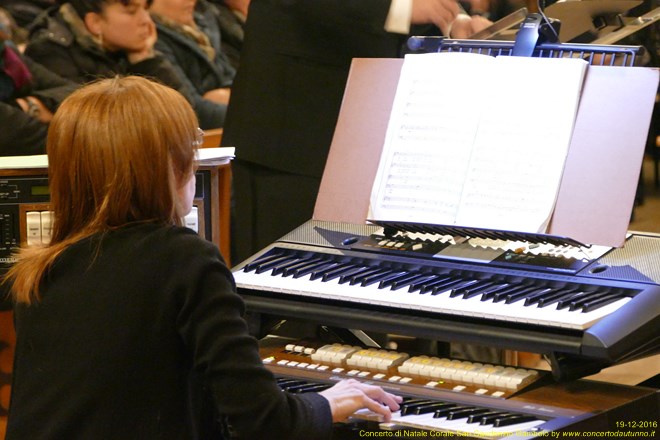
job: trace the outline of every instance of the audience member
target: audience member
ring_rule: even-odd
[[[60,77],[37,63],[22,55],[11,40],[11,29],[5,26],[0,18],[0,156],[44,154],[48,124],[54,112],[62,100],[77,88],[77,84]],[[0,9],[0,16],[5,13]]]
[[[343,381],[319,393],[291,394],[282,391],[259,357],[257,341],[249,335],[241,297],[236,293],[233,278],[216,247],[181,225],[181,218],[191,210],[195,189],[194,156],[200,142],[195,114],[183,96],[170,88],[140,77],[113,78],[87,85],[71,95],[54,116],[48,138],[50,200],[55,218],[51,243],[44,247],[23,249],[7,277],[14,297],[17,340],[6,439],[179,439],[184,438],[313,439],[330,438],[333,421],[341,421],[360,408],[368,408],[388,420],[402,399],[385,392],[382,388],[353,380]],[[204,421],[190,404],[192,396],[210,395],[218,414]],[[210,436],[212,422],[220,423],[226,437]]]
[[[155,46],[175,67],[179,75],[193,88],[206,99],[225,105],[229,102],[229,89],[235,74],[235,70],[223,52],[221,43],[222,37],[215,7],[205,0],[153,0],[150,10],[158,31],[158,39]]]
[[[352,1],[338,0],[314,1],[302,0],[251,0],[240,67],[232,87],[232,96],[223,135],[223,145],[236,147],[236,159],[233,164],[235,206],[232,230],[232,260],[238,263],[311,218],[322,174],[335,126],[351,61],[355,57],[399,57],[411,24],[433,23],[445,32],[450,28],[452,37],[465,36],[486,26],[491,22],[480,17],[462,19],[455,23],[460,8],[455,0],[415,0],[403,11],[396,7],[401,3],[388,0]]]
[[[57,0],[3,0],[2,5],[15,19],[19,27],[26,28],[35,20],[37,16],[47,9],[57,4]]]
[[[222,127],[227,107],[205,99],[186,84],[168,60],[153,49],[158,35],[148,12],[149,0],[71,0],[39,17],[31,27],[26,54],[63,77],[82,83],[102,77],[108,77],[120,74],[133,74],[154,78],[180,91],[192,104],[204,129]]]
[[[27,37],[27,30],[18,23],[14,14],[10,9],[3,7],[0,10],[0,27],[6,39],[12,40],[13,44],[22,52],[24,48]]]
[[[244,37],[244,29],[248,11],[250,0],[210,0],[216,7],[222,35],[222,48],[234,68],[237,69],[240,63],[240,55],[242,48]]]

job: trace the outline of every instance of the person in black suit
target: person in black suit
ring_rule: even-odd
[[[389,0],[251,0],[240,66],[234,82],[223,133],[223,146],[236,146],[236,159],[233,164],[234,182],[234,201],[232,239],[232,261],[238,263],[311,218],[315,201],[337,118],[351,62],[354,57],[399,57],[412,24],[433,23],[443,32],[457,38],[464,37],[488,25],[489,21],[481,17],[459,16],[459,6],[455,0],[411,0],[400,2]]]

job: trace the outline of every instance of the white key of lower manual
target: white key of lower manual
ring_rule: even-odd
[[[479,433],[480,438],[489,438],[489,435],[494,434],[500,435],[507,433],[522,432],[543,424],[545,420],[538,420],[511,425],[503,427],[496,427],[492,425],[482,425],[479,423],[467,423],[468,419],[467,417],[449,421],[446,417],[434,418],[432,413],[417,415],[408,415],[402,416],[398,411],[393,414],[389,427],[397,426],[430,430],[439,430],[458,433],[468,433],[472,434]],[[381,424],[382,428],[386,428],[385,424]]]

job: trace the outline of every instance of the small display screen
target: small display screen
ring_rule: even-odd
[[[48,195],[49,195],[49,187],[46,185],[37,185],[31,187],[31,195],[35,196]]]

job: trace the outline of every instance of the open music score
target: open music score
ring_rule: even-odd
[[[493,57],[471,53],[435,53],[409,55],[404,62],[389,122],[383,150],[371,197],[371,218],[377,220],[402,221],[531,232],[545,232],[554,207],[570,142],[587,62],[580,59],[550,59],[519,57]]]

